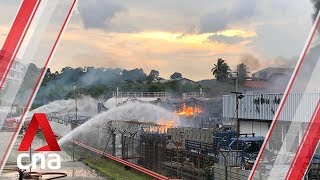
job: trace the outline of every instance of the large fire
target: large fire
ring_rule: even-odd
[[[196,115],[202,112],[200,108],[196,106],[194,107],[187,107],[185,103],[182,105],[182,109],[177,112],[178,115],[180,116],[184,116],[188,117]]]
[[[186,103],[182,104],[182,108],[178,111],[175,112],[176,115],[179,116],[191,117],[192,116],[197,115],[203,111],[198,106],[192,107],[187,107]],[[178,124],[175,119],[169,120],[165,120],[161,118],[160,120],[159,118],[158,124],[163,126],[163,129],[160,130],[165,131],[169,128],[173,127]]]

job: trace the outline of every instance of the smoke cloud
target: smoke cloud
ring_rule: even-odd
[[[59,99],[68,99],[74,95],[74,87],[75,85],[80,92],[80,89],[89,89],[95,86],[108,85],[112,86],[115,83],[121,81],[121,69],[101,68],[85,67],[87,68],[77,68],[75,69],[70,67],[66,67],[62,69],[61,73],[59,73],[52,79],[42,84],[38,92],[34,102],[35,106],[43,104],[47,104],[49,102]],[[84,94],[88,94],[88,90],[81,93]],[[107,91],[107,89],[102,89],[103,91]],[[51,77],[53,74],[50,73]],[[48,74],[45,76],[49,76]]]
[[[298,57],[294,57],[290,58],[279,57],[272,59],[260,59],[257,57],[251,54],[243,54],[240,58],[240,63],[243,63],[247,65],[252,73],[253,73],[256,71],[269,67],[291,68],[295,68],[294,67],[298,59]]]
[[[250,54],[243,54],[241,58],[240,57],[240,62],[245,64],[249,67],[250,71],[254,71],[260,69],[261,67],[261,63],[259,59],[254,56]]]
[[[312,14],[313,20],[314,21],[315,20],[320,9],[320,0],[311,0],[312,4],[313,2],[314,9],[314,13]]]

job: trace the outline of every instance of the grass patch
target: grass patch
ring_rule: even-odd
[[[121,165],[115,162],[113,162],[107,159],[102,159],[98,160],[94,159],[86,159],[82,162],[91,168],[96,170],[97,172],[106,177],[108,178],[106,179],[117,180],[128,180],[126,179],[135,180],[148,180],[153,179],[148,176],[138,172],[134,170],[128,169]]]

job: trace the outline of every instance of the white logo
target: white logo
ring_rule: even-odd
[[[49,153],[46,158],[45,154],[40,153],[36,153],[32,155],[31,160],[31,164],[23,165],[22,162],[26,162],[30,160],[30,155],[27,153],[22,153],[18,155],[17,160],[17,165],[19,169],[29,169],[31,166],[31,169],[36,169],[38,160],[39,160],[40,164],[40,169],[46,169],[46,159],[47,161],[47,168],[52,170],[56,170],[61,168],[61,159],[59,154],[55,153]]]

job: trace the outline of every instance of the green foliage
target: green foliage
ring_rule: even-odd
[[[100,160],[94,159],[87,159],[83,161],[86,165],[96,170],[103,175],[108,179],[115,180],[124,180],[129,178],[132,180],[144,180],[153,179],[143,174],[131,169],[127,169],[123,166],[112,161],[105,159],[98,159]]]
[[[129,71],[124,69],[122,72],[122,75],[125,80],[130,81],[144,81],[147,77],[143,70],[144,69],[140,69],[136,68],[137,69],[129,70]]]
[[[162,86],[164,85],[160,83],[151,83],[149,84],[148,85],[148,90],[146,91],[151,92],[162,92],[166,91],[166,87]]]
[[[246,64],[242,63],[238,64],[237,66],[238,80],[241,84],[245,82],[249,76],[249,69]]]
[[[158,79],[159,75],[159,71],[155,70],[151,70],[148,76],[147,77],[147,82],[151,83],[152,82]]]
[[[182,94],[183,93],[199,91],[200,85],[195,85],[187,83],[188,84],[182,84],[178,81],[169,81],[165,83],[162,85],[166,88],[166,92],[168,92],[178,97],[180,97]]]
[[[91,67],[81,68],[64,67],[61,72],[52,72],[49,68],[45,75],[44,79],[38,92],[32,107],[34,108],[55,100],[73,98],[85,95],[91,96],[95,98],[102,98],[106,99],[112,97],[112,92],[116,91],[117,86],[121,91],[128,92],[169,92],[180,97],[182,93],[194,91],[199,91],[199,85],[186,84],[182,84],[177,80],[172,80],[161,83],[157,81],[159,74],[157,70],[152,70],[148,76],[144,73],[142,69],[125,70],[105,68],[95,68]],[[77,88],[74,90],[74,85]]]
[[[207,180],[211,180],[212,178],[211,169],[211,165],[209,160],[207,159],[206,158],[203,165],[203,169],[205,173],[205,179]]]
[[[150,71],[149,77],[152,77],[154,79],[158,77],[159,77],[159,71],[155,70],[151,70],[151,73]]]
[[[178,72],[173,73],[170,77],[170,79],[177,79],[182,78],[182,74]]]
[[[224,62],[226,61],[221,58],[218,58],[217,62],[211,70],[211,71],[213,75],[218,81],[223,82],[221,81],[225,81],[227,80],[229,75],[230,69],[229,65],[226,63]]]

